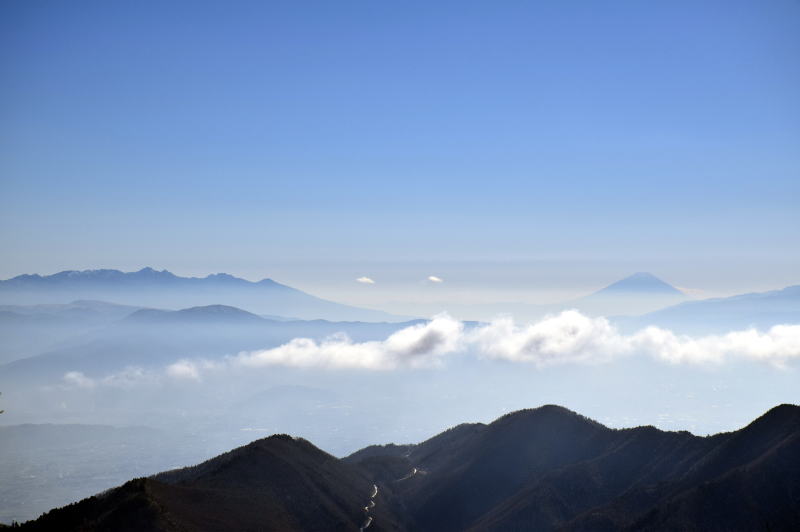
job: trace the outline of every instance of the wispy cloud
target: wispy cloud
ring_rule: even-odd
[[[62,377],[65,384],[71,387],[90,389],[95,387],[96,383],[94,379],[87,377],[84,373],[77,371],[69,371]]]
[[[374,280],[368,277],[364,276],[357,278],[356,281],[357,282],[364,284],[375,284]]]
[[[427,280],[434,283],[441,283],[445,281],[441,278],[433,275],[427,277]]]
[[[119,371],[103,377],[97,378],[90,377],[79,371],[73,371],[67,372],[62,379],[64,387],[70,388],[91,389],[100,387],[105,388],[132,389],[143,384],[150,384],[157,383],[161,377],[159,373],[154,371],[134,366],[129,366]]]
[[[224,368],[223,363],[202,359],[182,359],[166,367],[166,375],[174,379],[181,380],[193,380],[197,381],[201,380],[202,373],[211,370]]]
[[[698,299],[703,299],[713,297],[717,297],[722,294],[715,294],[706,290],[697,288],[678,286],[674,288],[676,288],[685,294],[693,298]]]
[[[166,367],[166,374],[171,377],[178,379],[200,380],[200,368],[195,362],[188,360],[180,360]]]

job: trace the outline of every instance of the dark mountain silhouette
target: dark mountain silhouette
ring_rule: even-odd
[[[357,530],[365,520],[364,507],[370,499],[373,483],[366,472],[357,466],[347,464],[320,450],[307,441],[284,435],[276,435],[249,444],[196,466],[131,481],[118,488],[44,515],[23,527],[30,530],[205,531],[253,530],[278,531],[290,530],[347,531]],[[402,527],[379,495],[371,512],[375,519],[375,530],[396,530]]]
[[[14,304],[62,303],[77,299],[99,299],[143,307],[182,308],[193,306],[224,305],[246,308],[255,313],[311,319],[374,321],[402,321],[406,319],[379,311],[354,307],[325,300],[269,279],[253,282],[223,273],[209,275],[202,278],[177,276],[166,270],[158,271],[148,267],[135,272],[124,272],[108,269],[60,272],[52,275],[22,275],[0,282],[0,302]]]
[[[621,324],[627,329],[635,329],[650,325],[656,325],[687,334],[717,332],[722,332],[750,327],[765,329],[778,324],[800,324],[800,284],[777,290],[760,293],[752,293],[723,298],[716,298],[694,301],[688,301],[637,317],[621,320]]]
[[[163,473],[147,479],[138,479],[108,492],[49,513],[23,526],[23,530],[357,530],[364,515],[371,517],[370,530],[544,530],[666,530],[795,531],[800,520],[800,406],[778,405],[741,430],[702,438],[686,432],[665,432],[649,426],[614,430],[561,407],[550,405],[505,415],[489,425],[465,423],[419,444],[370,446],[339,461],[304,441],[280,435],[257,441],[195,467]],[[374,486],[378,487],[375,507],[364,511]]]

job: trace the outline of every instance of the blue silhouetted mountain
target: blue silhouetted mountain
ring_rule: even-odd
[[[418,531],[670,531],[674,530],[797,531],[800,503],[800,406],[785,404],[773,408],[741,430],[702,437],[685,432],[667,432],[648,426],[614,430],[560,406],[550,405],[510,413],[490,423],[462,424],[419,444],[372,446],[340,460],[320,450],[306,440],[279,435],[255,441],[193,467],[175,470],[136,480],[44,515],[21,526],[23,530],[42,531],[148,530],[157,531],[266,530],[270,531],[351,530],[369,523],[369,530]]]
[[[498,315],[509,314],[522,321],[536,320],[566,310],[574,309],[591,316],[631,316],[653,311],[685,301],[688,297],[678,289],[650,273],[640,272],[624,278],[587,295],[569,300],[547,304],[536,304],[517,302],[508,302],[472,305],[452,305],[450,309],[455,315],[480,320],[489,320]]]
[[[685,297],[685,294],[676,288],[648,272],[639,272],[613,283],[587,297],[595,297],[608,295],[627,294],[648,294],[646,295],[660,294]]]
[[[712,332],[723,332],[753,327],[761,329],[767,329],[775,325],[786,324],[800,324],[800,284],[777,290],[760,293],[751,293],[722,298],[716,298],[685,302],[637,317],[618,320],[627,331],[637,329],[650,325],[655,325],[687,334],[706,334]]]
[[[23,305],[50,303],[64,303],[78,299],[93,299],[143,307],[172,308],[184,308],[192,306],[223,305],[243,308],[255,313],[294,317],[302,319],[325,319],[341,321],[401,321],[405,318],[375,310],[359,308],[322,299],[269,279],[253,282],[222,273],[201,277],[179,277],[166,270],[158,271],[148,267],[135,272],[124,272],[108,269],[60,272],[52,275],[22,275],[0,282],[0,303]]]
[[[63,345],[65,341],[105,327],[140,309],[140,307],[114,304],[101,301],[79,301],[63,304],[15,305],[0,305],[0,364],[14,360],[36,355]]]
[[[628,315],[639,314],[678,303],[687,299],[685,294],[669,284],[649,273],[640,272],[613,283],[587,296],[562,304],[564,308],[571,307],[591,315]]]
[[[27,379],[35,380],[58,378],[67,371],[79,371],[98,377],[104,373],[118,371],[128,366],[156,368],[181,358],[218,358],[228,354],[279,346],[296,338],[311,338],[320,341],[337,333],[346,333],[355,342],[383,340],[399,329],[424,322],[424,319],[404,322],[341,322],[328,320],[272,320],[225,304],[194,307],[181,310],[137,309],[136,307],[107,306],[115,320],[92,319],[85,322],[70,320],[65,330],[54,328],[50,321],[34,320],[21,329],[17,313],[11,320],[0,312],[0,331],[7,331],[10,338],[18,338],[10,333],[17,330],[21,331],[17,342],[24,345],[26,337],[30,344],[40,348],[24,357],[14,356],[15,350],[9,349],[6,360],[0,359],[0,378],[17,382]],[[71,307],[70,305],[48,305],[45,308]],[[27,310],[42,307],[7,307]],[[119,319],[124,308],[129,314]],[[67,332],[71,328],[75,333],[70,337]],[[31,344],[31,338],[43,341]]]
[[[221,325],[232,324],[246,324],[265,323],[267,319],[235,307],[224,305],[206,305],[174,311],[155,309],[142,309],[132,313],[124,319],[128,321],[142,323],[146,322],[155,323],[175,323],[179,322],[200,324],[205,323]]]
[[[485,307],[492,313],[510,313],[519,319],[529,320],[542,318],[546,315],[572,309],[578,310],[585,314],[595,316],[624,316],[637,315],[663,308],[686,300],[687,296],[681,291],[650,273],[639,272],[611,284],[590,294],[574,299],[550,304],[538,305],[517,303],[497,304]]]

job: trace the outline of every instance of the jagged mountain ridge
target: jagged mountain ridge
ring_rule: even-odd
[[[24,530],[101,530],[123,522],[128,512],[140,530],[318,530],[357,529],[359,516],[371,515],[373,530],[699,530],[793,530],[800,519],[800,406],[779,405],[738,431],[699,438],[687,432],[665,432],[649,426],[614,430],[561,407],[550,405],[508,414],[489,424],[466,424],[455,427],[419,444],[370,446],[339,461],[305,441],[279,435],[263,439],[194,467],[132,481],[105,494],[52,512],[23,526]],[[371,493],[371,483],[378,487],[377,506],[366,513],[361,504]],[[254,521],[254,508],[271,508]],[[300,497],[296,504],[289,504],[289,497]]]
[[[166,270],[158,271],[148,266],[132,273],[109,269],[74,271],[64,271],[50,275],[27,274],[0,281],[0,303],[23,304],[62,303],[78,299],[93,299],[110,301],[143,307],[170,308],[184,308],[194,306],[223,305],[243,308],[254,313],[296,317],[303,319],[327,319],[341,321],[403,321],[408,318],[396,316],[380,311],[355,307],[325,300],[267,278],[254,282],[223,273],[213,274],[203,277],[180,277]]]

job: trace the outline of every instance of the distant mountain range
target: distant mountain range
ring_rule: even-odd
[[[0,315],[0,328],[12,342],[0,349],[0,385],[15,386],[23,379],[30,378],[35,380],[59,377],[68,371],[80,371],[93,375],[116,371],[128,366],[157,367],[171,363],[180,358],[219,358],[225,355],[277,346],[299,337],[319,340],[337,333],[345,333],[355,341],[382,340],[398,330],[425,321],[417,320],[402,322],[341,322],[322,320],[272,320],[231,306],[213,305],[176,310],[144,309],[103,304],[116,319],[101,320],[93,315],[85,323],[70,319],[61,327],[62,314],[49,309],[61,308],[72,309],[75,305],[47,306],[49,319],[28,310],[32,307],[8,307],[9,315]],[[30,345],[38,347],[39,351],[30,354]],[[13,346],[26,346],[27,350],[15,350]],[[127,310],[127,315],[119,318],[121,309]],[[97,303],[82,303],[82,308]]]
[[[65,304],[44,304],[24,306],[0,305],[0,364],[19,360],[0,369],[0,379],[16,371],[34,372],[34,367],[51,374],[70,370],[111,371],[127,364],[140,365],[171,363],[178,357],[215,357],[240,351],[271,347],[298,337],[321,339],[336,332],[345,332],[356,341],[381,340],[401,328],[424,321],[384,322],[277,319],[260,316],[232,306],[218,304],[193,307],[176,311],[83,300]],[[620,316],[611,318],[625,332],[633,332],[652,324],[684,334],[702,335],[754,327],[764,330],[774,325],[800,323],[800,285],[780,290],[705,300],[687,301],[639,316]],[[674,289],[649,276],[636,275],[582,299],[591,301],[610,292],[635,293],[643,288],[647,294],[658,290],[671,297],[676,295]],[[553,308],[552,312],[581,306],[576,304]]]
[[[0,282],[0,303],[23,305],[49,303],[64,303],[75,300],[102,300],[142,307],[179,308],[220,304],[244,308],[254,313],[309,319],[325,319],[341,321],[405,321],[407,317],[396,316],[380,311],[348,306],[319,298],[269,279],[253,282],[222,273],[210,275],[202,278],[177,276],[166,270],[158,271],[148,267],[135,272],[126,272],[110,269],[75,271],[64,271],[51,275],[22,275]]]
[[[201,278],[177,276],[167,271],[145,268],[136,272],[106,270],[66,271],[47,276],[23,275],[0,282],[0,333],[6,323],[19,323],[23,328],[35,321],[41,324],[48,320],[67,331],[70,325],[79,329],[87,324],[101,325],[136,310],[150,308],[184,309],[181,314],[167,318],[163,311],[143,310],[139,318],[149,314],[151,319],[184,319],[197,307],[211,321],[241,319],[230,316],[232,306],[249,315],[251,320],[259,316],[276,321],[316,320],[363,322],[400,322],[412,319],[375,310],[358,308],[325,300],[268,279],[252,282],[226,274],[215,274]],[[650,273],[639,272],[611,284],[589,295],[560,303],[541,305],[514,303],[477,305],[454,305],[449,310],[460,316],[478,316],[486,320],[499,314],[511,314],[519,320],[533,320],[569,309],[575,309],[592,316],[616,316],[615,320],[628,330],[652,324],[692,333],[718,331],[754,326],[764,328],[779,323],[800,323],[800,285],[766,293],[692,301],[681,291]],[[18,346],[26,356],[34,353],[24,342]]]
[[[140,307],[114,304],[101,301],[79,301],[62,304],[11,305],[0,305],[0,364],[10,361],[37,355],[49,350],[64,346],[71,339],[80,338],[88,333],[98,331],[122,319],[141,308]]]
[[[534,320],[569,309],[574,309],[591,316],[606,316],[628,333],[652,325],[667,328],[683,334],[701,334],[720,333],[754,327],[764,330],[779,324],[800,324],[800,285],[766,292],[745,294],[728,297],[697,300],[691,300],[681,291],[649,273],[642,272],[627,277],[589,295],[565,302],[546,305],[532,305],[513,303],[485,306],[483,314],[502,313],[511,314],[519,320]]]
[[[300,319],[326,319],[336,321],[404,321],[410,318],[374,310],[358,308],[321,299],[270,279],[252,282],[222,273],[199,278],[179,277],[165,270],[157,271],[150,267],[134,272],[124,272],[109,269],[61,272],[51,275],[22,275],[0,282],[0,303],[20,305],[45,304],[62,304],[75,300],[100,300],[141,307],[174,308],[215,305],[235,306],[262,315]],[[685,294],[649,273],[640,272],[616,282],[587,296],[557,304],[537,305],[514,303],[499,305],[474,305],[464,309],[467,316],[481,314],[481,308],[492,314],[510,312],[522,319],[531,319],[562,310],[574,308],[591,315],[636,315],[679,303],[688,299]],[[459,314],[458,305],[450,309]]]
[[[800,324],[800,284],[777,290],[760,293],[752,293],[723,298],[717,298],[685,302],[640,316],[618,320],[627,330],[635,330],[650,325],[656,325],[686,334],[707,334],[711,332],[724,332],[752,327],[763,329],[779,324]]]
[[[115,531],[331,530],[500,531],[514,530],[561,531],[670,531],[674,530],[745,531],[794,531],[800,521],[800,406],[780,404],[741,430],[702,438],[686,432],[665,432],[650,426],[613,430],[559,406],[548,406],[511,413],[489,424],[459,425],[420,444],[372,446],[339,460],[304,440],[282,435],[262,439],[193,467],[133,480],[115,489],[51,512],[22,525],[22,530]]]

